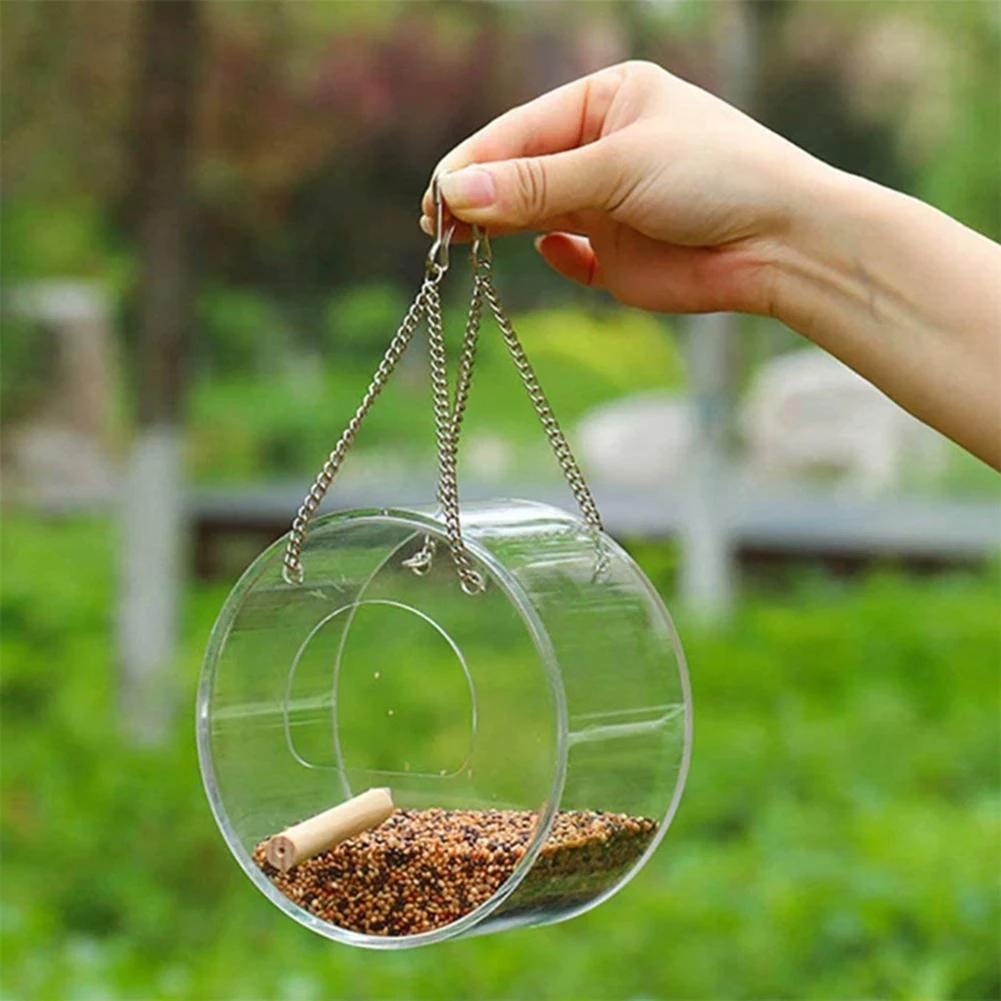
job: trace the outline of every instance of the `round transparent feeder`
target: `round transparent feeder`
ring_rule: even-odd
[[[630,556],[606,535],[600,541],[608,564],[596,575],[597,541],[582,520],[545,504],[508,500],[462,508],[463,535],[471,558],[488,583],[483,594],[463,594],[449,552],[444,527],[433,511],[383,509],[357,510],[325,516],[311,524],[302,554],[305,582],[295,587],[282,580],[283,539],[268,549],[251,565],[232,591],[212,632],[197,701],[198,747],[204,785],[225,840],[251,881],[287,915],[329,939],[372,948],[405,948],[475,933],[564,920],[589,910],[618,891],[646,862],[663,836],[680,800],[692,747],[690,691],[683,653],[671,619],[658,594]],[[390,787],[397,809],[522,810],[533,814],[532,832],[517,866],[487,901],[443,926],[411,935],[362,934],[322,919],[283,895],[251,858],[256,846],[270,836],[371,787]],[[570,894],[544,863],[547,837],[561,811],[598,811],[652,820],[657,827],[635,856],[591,877]],[[421,577],[406,565],[430,537],[437,544],[431,570]]]

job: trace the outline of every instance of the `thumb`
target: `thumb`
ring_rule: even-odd
[[[617,172],[612,167],[608,150],[599,142],[561,153],[473,165],[441,174],[439,181],[441,194],[451,213],[462,221],[487,227],[502,227],[506,229],[526,229],[574,212],[603,209],[614,202]]]

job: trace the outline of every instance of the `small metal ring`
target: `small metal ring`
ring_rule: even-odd
[[[426,264],[425,274],[430,281],[434,283],[439,283],[448,269],[448,263],[442,264],[435,260],[429,259]]]
[[[475,570],[471,570],[460,578],[460,587],[464,593],[471,596],[479,594],[484,592],[486,588],[486,579],[482,574]]]
[[[420,550],[410,557],[402,561],[402,566],[409,568],[416,576],[425,576],[431,571],[435,550],[435,542],[429,536],[425,536],[424,542]]]

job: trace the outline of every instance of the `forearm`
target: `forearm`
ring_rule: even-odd
[[[811,188],[800,196],[808,207],[794,223],[777,253],[775,307],[780,319],[860,372],[905,408],[996,467],[1001,467],[1001,247],[919,201],[827,167],[817,170]]]

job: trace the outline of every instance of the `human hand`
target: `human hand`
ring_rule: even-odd
[[[541,229],[538,250],[558,272],[582,284],[606,288],[624,304],[662,312],[775,312],[775,262],[818,173],[830,169],[721,100],[651,63],[628,62],[580,79],[502,115],[456,147],[437,166],[442,195],[452,215],[465,224],[477,224],[496,234]],[[424,193],[422,227],[431,234],[434,210],[430,192]],[[455,235],[468,236],[468,225]]]

